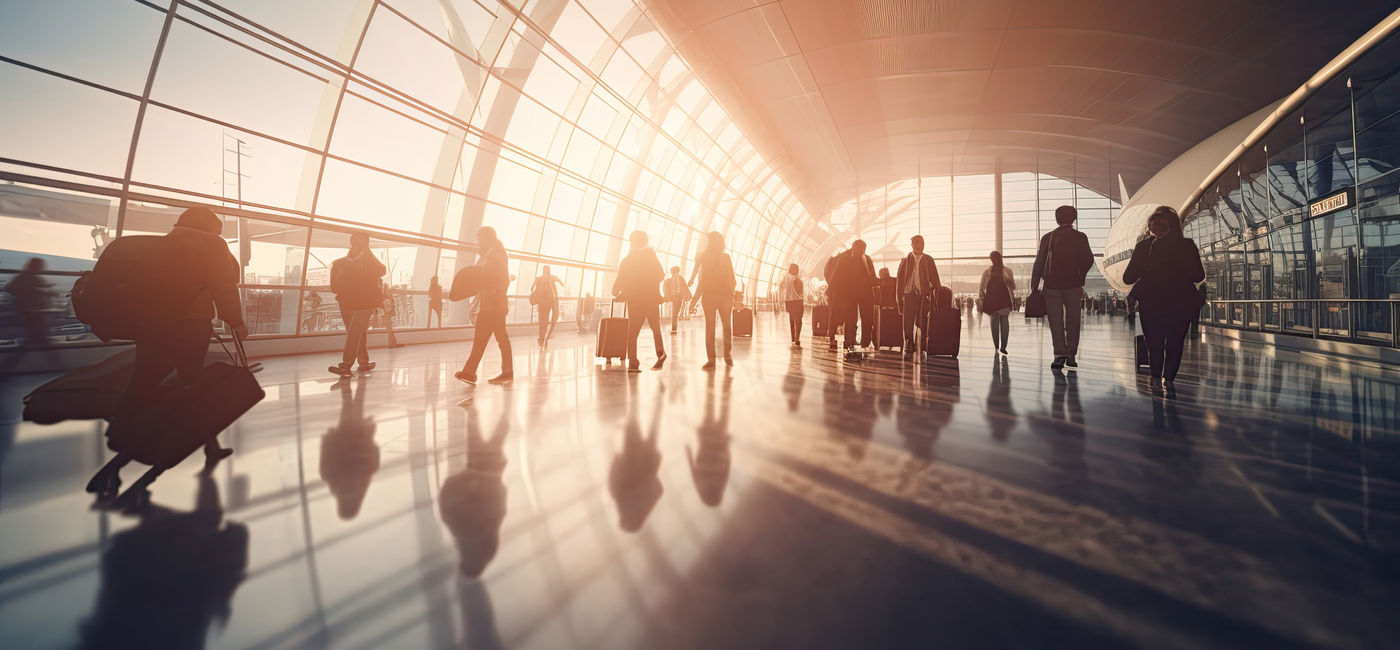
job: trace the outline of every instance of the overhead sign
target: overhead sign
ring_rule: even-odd
[[[1317,217],[1348,208],[1352,206],[1352,190],[1348,188],[1314,202],[1310,204],[1310,217]]]

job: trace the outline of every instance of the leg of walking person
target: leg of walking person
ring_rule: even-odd
[[[849,352],[855,348],[857,340],[857,326],[859,315],[859,311],[858,304],[854,301],[843,301],[839,308],[841,316],[839,322],[844,326],[843,347]]]
[[[707,357],[707,362],[703,368],[713,368],[716,360],[715,335],[717,313],[717,309],[711,302],[702,300],[702,307],[704,314],[705,342],[705,346]]]
[[[490,314],[489,333],[495,337],[501,357],[501,379],[513,378],[513,353],[506,323],[507,315],[504,311]]]
[[[542,303],[537,306],[538,318],[538,332],[537,341],[539,346],[543,346],[547,335],[549,324],[549,305]]]
[[[999,317],[996,313],[991,314],[990,324],[991,334],[994,350],[1000,351],[1002,345],[1002,339],[1001,330],[999,324]]]
[[[1065,315],[1066,307],[1064,294],[1060,290],[1046,289],[1044,295],[1047,311],[1047,315],[1052,341],[1054,360],[1052,364],[1053,369],[1062,367],[1067,356],[1065,337]]]
[[[473,343],[469,357],[465,363],[461,372],[457,374],[457,378],[472,384],[476,383],[477,369],[482,358],[492,333],[483,321],[483,317],[479,316],[473,334]]]
[[[1155,314],[1147,314],[1140,311],[1138,316],[1142,327],[1145,344],[1147,348],[1149,363],[1149,378],[1155,383],[1160,381],[1163,375],[1166,335],[1163,319]]]
[[[211,324],[207,321],[192,321],[178,323],[170,333],[168,352],[171,361],[182,383],[191,384],[198,380],[204,369],[211,338],[213,333]],[[205,442],[204,449],[208,470],[220,460],[232,454],[232,449],[222,447],[216,437]]]
[[[637,341],[644,322],[646,314],[642,305],[629,303],[628,308],[627,361],[629,370],[639,370],[640,366],[637,351]]]
[[[858,303],[858,310],[861,323],[861,347],[868,348],[874,344],[876,332],[878,326],[875,319],[876,309],[874,302],[869,300]]]
[[[661,323],[660,308],[660,303],[650,303],[646,309],[646,321],[652,330],[657,360],[652,369],[662,369],[667,355],[665,349]]]
[[[902,320],[903,342],[903,349],[905,357],[911,356],[918,348],[915,332],[918,315],[921,308],[921,300],[919,294],[912,293],[906,295],[903,305]]]
[[[994,318],[994,322],[999,327],[1001,344],[1000,349],[1005,355],[1009,338],[1009,310],[1004,313],[998,313]]]
[[[1065,348],[1068,359],[1067,363],[1072,367],[1077,367],[1077,358],[1082,322],[1083,311],[1080,306],[1084,296],[1084,291],[1083,287],[1065,290],[1065,303],[1068,307],[1066,311],[1065,324]]]
[[[717,311],[720,322],[722,334],[722,341],[723,357],[727,366],[732,366],[732,302],[728,299],[721,299],[717,305]]]
[[[671,332],[674,333],[678,331],[678,324],[682,307],[682,301],[673,300],[671,303]]]
[[[1164,347],[1165,357],[1162,376],[1165,381],[1173,381],[1177,375],[1183,359],[1184,349],[1187,336],[1193,324],[1191,318],[1173,320],[1166,324]]]

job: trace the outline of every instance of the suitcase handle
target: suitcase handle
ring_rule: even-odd
[[[624,318],[626,318],[628,314],[627,307],[627,301],[622,298],[615,297],[610,301],[609,318],[615,318],[615,307],[618,302],[622,302],[624,306]]]
[[[215,334],[212,338],[216,341],[228,356],[234,365],[246,368],[251,372],[256,372],[261,370],[261,363],[249,364],[245,348],[241,339],[235,336],[230,336],[234,344],[234,351],[230,351],[224,343],[222,338]]]

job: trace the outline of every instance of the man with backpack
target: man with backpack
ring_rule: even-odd
[[[331,268],[331,289],[336,296],[346,333],[341,363],[327,368],[331,373],[344,377],[353,375],[352,364],[358,360],[358,370],[365,373],[376,366],[369,359],[367,348],[367,334],[373,312],[383,306],[384,300],[381,278],[386,274],[386,268],[374,255],[369,247],[370,239],[367,233],[357,232],[350,235],[350,248],[347,255],[333,262]]]
[[[221,235],[224,222],[207,207],[193,207],[182,212],[172,229],[147,255],[158,260],[146,260],[145,273],[160,273],[163,277],[100,278],[95,281],[106,288],[125,284],[146,287],[130,311],[140,310],[140,326],[114,338],[127,338],[134,333],[135,357],[130,380],[112,420],[133,417],[139,409],[148,408],[157,400],[162,382],[174,371],[183,384],[192,384],[203,370],[216,315],[239,341],[247,337],[237,285],[240,279],[239,266]],[[89,482],[88,491],[113,497],[119,484],[119,471],[131,460],[121,452]],[[213,464],[233,453],[212,438],[203,446],[207,463]],[[108,319],[85,317],[85,322],[100,322]],[[106,253],[119,250],[116,240]],[[140,272],[137,266],[126,266],[134,272]],[[94,324],[94,332],[103,329]]]
[[[628,255],[621,261],[613,287],[613,295],[626,301],[628,306],[628,372],[640,372],[640,364],[637,349],[637,339],[644,324],[649,324],[653,334],[657,359],[652,369],[662,369],[667,358],[660,323],[660,303],[662,299],[659,289],[665,275],[654,250],[649,245],[649,239],[646,231],[634,231],[629,238],[631,247]]]
[[[1056,209],[1055,216],[1058,227],[1042,237],[1032,271],[1031,292],[1039,292],[1044,279],[1044,298],[1051,332],[1054,356],[1051,368],[1057,371],[1067,365],[1076,369],[1081,325],[1081,307],[1085,278],[1094,261],[1087,236],[1073,227],[1078,212],[1073,206],[1065,205]]]

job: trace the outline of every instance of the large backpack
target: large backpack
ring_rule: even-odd
[[[71,293],[73,309],[78,320],[90,326],[92,333],[104,341],[116,339],[134,340],[147,331],[155,324],[172,320],[194,300],[204,288],[188,282],[188,269],[181,269],[178,257],[168,241],[163,236],[142,235],[119,237],[106,247],[92,270],[82,274],[75,283]]]

